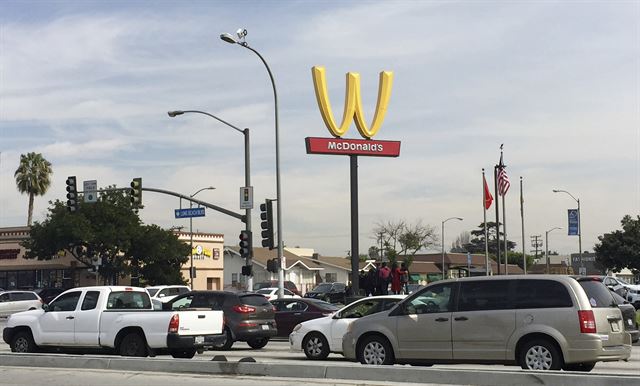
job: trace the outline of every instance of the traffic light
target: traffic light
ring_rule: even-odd
[[[266,199],[264,204],[260,204],[261,215],[260,213],[262,233],[261,231],[262,241],[262,246],[267,247],[271,250],[274,249],[273,215],[273,211],[272,204],[273,200]]]
[[[252,244],[252,236],[251,231],[247,230],[242,230],[239,237],[240,240],[239,244],[240,248],[240,254],[242,258],[247,258],[251,256]]]
[[[279,259],[275,258],[273,259],[271,259],[267,260],[267,271],[275,273],[277,273],[279,268]]]
[[[67,210],[72,213],[78,210],[78,196],[77,191],[76,176],[69,176],[66,181],[67,199]]]
[[[247,276],[252,276],[252,266],[250,265],[244,265],[246,266],[242,266],[242,275]]]
[[[142,178],[134,178],[130,184],[131,188],[129,192],[130,196],[131,203],[133,208],[142,208]]]

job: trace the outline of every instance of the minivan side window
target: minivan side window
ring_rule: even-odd
[[[520,280],[516,282],[515,295],[515,302],[516,308],[521,309],[546,308],[559,308],[572,307],[573,303],[569,294],[565,286],[560,282],[552,280]]]
[[[458,299],[458,311],[502,310],[512,308],[509,301],[509,286],[512,280],[485,280],[481,281],[461,281],[460,292]]]

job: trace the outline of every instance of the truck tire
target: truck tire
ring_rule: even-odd
[[[247,340],[247,343],[251,348],[256,349],[260,349],[264,347],[265,347],[269,340],[269,339],[270,338],[267,337],[263,338],[256,338]]]
[[[12,352],[25,353],[33,353],[37,351],[37,347],[30,332],[28,331],[22,331],[17,333],[16,333],[11,341],[10,347]]]
[[[196,349],[187,349],[183,350],[177,350],[171,351],[171,354],[173,358],[181,358],[190,359],[194,357],[196,352]]]
[[[136,332],[132,332],[124,336],[120,343],[119,348],[120,356],[145,357],[147,356],[146,342],[144,338],[140,334]]]

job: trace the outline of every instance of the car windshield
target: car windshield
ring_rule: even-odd
[[[621,278],[617,277],[616,276],[616,280],[622,284],[625,285],[630,285],[627,281]]]
[[[271,283],[265,282],[261,283],[256,284],[254,288],[257,289],[261,289],[271,287]]]
[[[333,285],[329,283],[325,283],[319,285],[313,289],[313,292],[319,292],[321,293],[328,292],[331,290],[332,286]]]
[[[150,297],[152,297],[157,293],[159,289],[157,288],[146,288],[147,292],[149,293]]]

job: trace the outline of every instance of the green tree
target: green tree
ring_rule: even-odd
[[[141,274],[141,279],[154,283],[171,278],[166,284],[183,284],[176,261],[186,262],[190,247],[179,248],[175,246],[176,236],[169,231],[163,231],[158,228],[150,229],[142,225],[138,216],[134,211],[127,194],[122,191],[111,191],[100,195],[97,203],[85,203],[79,200],[79,211],[69,214],[64,203],[58,200],[50,203],[49,213],[42,223],[37,222],[31,227],[30,238],[22,243],[27,249],[26,258],[36,258],[40,260],[49,260],[57,256],[60,251],[66,250],[84,266],[92,266],[93,259],[102,258],[102,264],[98,270],[106,283],[114,283],[117,276],[124,276],[136,271]],[[136,245],[143,242],[145,235],[152,237],[159,243],[145,256]],[[143,270],[146,265],[158,265],[161,250],[171,254],[164,256],[163,268],[167,271],[157,278],[157,269]],[[161,231],[166,233],[164,238],[160,236]]]
[[[131,258],[130,262],[133,272],[137,274],[142,278],[150,285],[169,284],[187,284],[180,271],[181,266],[189,260],[188,256],[190,252],[190,246],[179,239],[174,233],[165,230],[155,225],[147,225],[141,227],[134,237],[131,248],[129,250]]]
[[[464,245],[466,252],[484,254],[485,252],[485,223],[483,222],[478,227],[479,229],[470,232],[473,237],[471,239],[469,243]],[[489,253],[492,257],[497,255],[496,230],[496,222],[487,222],[488,236],[489,243],[488,246]],[[512,251],[517,244],[507,239],[507,250]],[[504,236],[503,232],[500,232],[500,250],[504,252]]]
[[[438,238],[435,231],[435,227],[427,225],[422,225],[421,220],[414,224],[408,224],[405,220],[395,222],[391,221],[377,223],[374,231],[375,239],[383,245],[384,252],[391,264],[396,263],[400,256],[404,256],[404,261],[409,268],[416,253],[421,250],[430,248],[438,243]]]
[[[28,216],[27,225],[32,226],[32,219],[34,200],[34,196],[43,196],[51,185],[50,177],[52,173],[52,164],[44,158],[40,153],[31,152],[20,156],[20,163],[14,174],[18,190],[23,194],[28,194],[29,198],[28,209]]]
[[[631,269],[636,274],[640,269],[640,216],[636,216],[635,219],[626,214],[621,221],[622,230],[616,230],[598,237],[599,242],[594,249],[596,253],[596,261],[599,265],[612,271],[617,272],[625,268]]]

